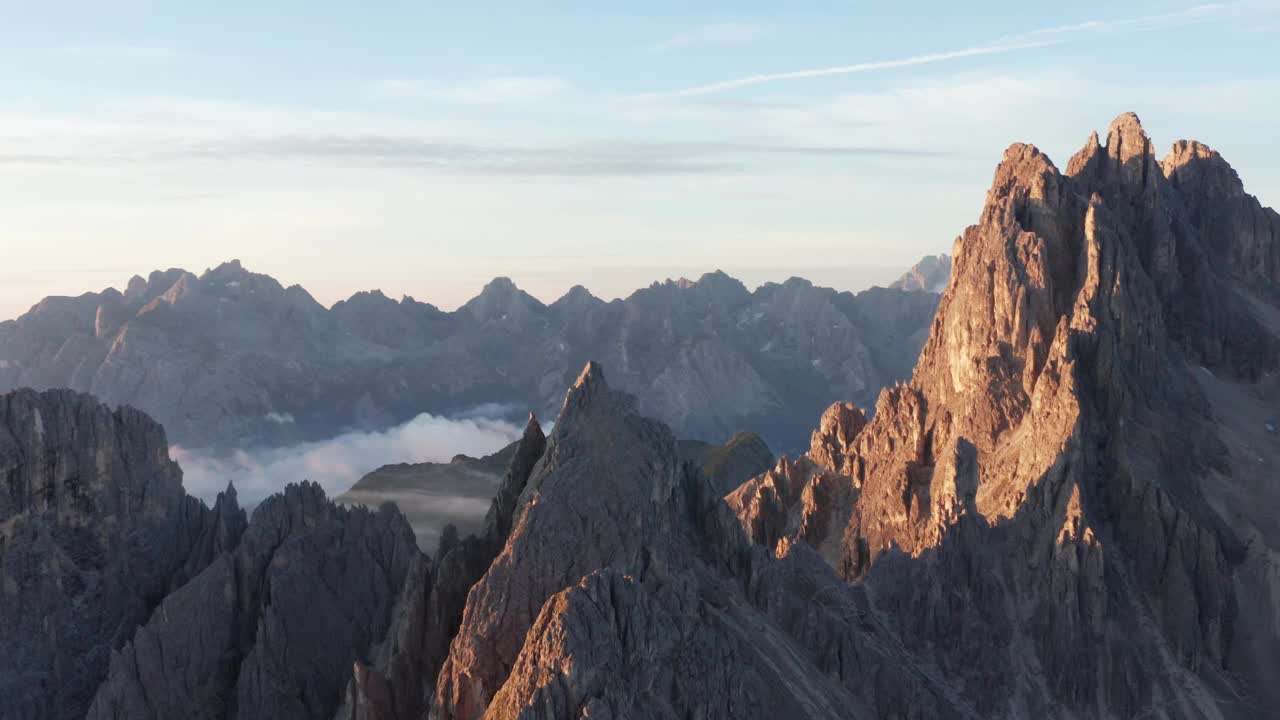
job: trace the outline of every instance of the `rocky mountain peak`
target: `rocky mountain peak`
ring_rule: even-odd
[[[944,254],[938,254],[924,257],[892,284],[891,288],[900,290],[939,293],[945,289],[949,279],[951,270],[951,256]]]
[[[597,361],[589,360],[587,362],[572,386],[573,390],[582,390],[589,387],[602,386],[606,387],[604,378],[603,369]]]
[[[851,402],[838,402],[833,404],[821,415],[818,428],[813,432],[809,455],[817,463],[838,470],[842,468],[847,457],[852,454],[854,440],[867,424],[866,414]]]
[[[1092,178],[1094,182],[1116,187],[1129,188],[1124,192],[1140,195],[1152,195],[1158,193],[1163,176],[1150,139],[1136,114],[1129,111],[1117,117],[1108,128],[1105,145],[1099,145],[1097,133],[1093,132],[1084,147],[1073,156],[1067,166],[1066,175]]]
[[[487,283],[480,293],[482,296],[487,294],[494,295],[511,295],[519,292],[519,289],[510,277],[504,276],[497,276]]]
[[[1161,164],[1164,174],[1177,186],[1193,195],[1207,190],[1214,195],[1219,195],[1224,188],[1232,194],[1243,194],[1243,185],[1235,171],[1217,151],[1198,141],[1185,139],[1175,142]],[[1197,180],[1213,179],[1218,187],[1205,187],[1201,185],[1189,185],[1185,182],[1193,178]],[[1185,173],[1186,177],[1178,178],[1179,173]]]
[[[955,245],[953,275],[910,383],[884,390],[873,419],[846,446],[838,477],[788,463],[743,487],[731,501],[751,536],[766,543],[811,542],[846,578],[862,580],[914,648],[946,648],[937,654],[940,670],[967,686],[996,690],[972,696],[980,716],[1044,714],[1027,708],[1081,708],[1084,714],[1132,716],[1160,702],[1228,686],[1226,659],[1232,652],[1250,656],[1235,667],[1273,667],[1276,654],[1228,639],[1243,626],[1259,632],[1259,616],[1234,615],[1237,581],[1229,569],[1239,543],[1206,498],[1247,515],[1211,468],[1223,461],[1219,433],[1202,388],[1212,378],[1254,383],[1278,364],[1274,349],[1279,326],[1263,322],[1269,312],[1244,296],[1230,276],[1264,278],[1247,274],[1243,256],[1270,261],[1268,211],[1187,173],[1180,183],[1168,181],[1135,114],[1121,115],[1109,129],[1105,146],[1094,135],[1069,164],[1066,175],[1032,145],[1015,144],[1004,153],[979,221]],[[1221,166],[1205,148],[1176,145],[1171,177],[1206,162],[1205,178],[1225,178]],[[1055,681],[1039,691],[1023,673],[1032,664]],[[1124,678],[1095,668],[1118,663],[1130,669]],[[838,415],[825,417],[814,438],[839,425]],[[948,587],[945,601],[920,588]],[[973,608],[1025,608],[972,615]],[[835,454],[818,441],[814,457]],[[1197,588],[1172,598],[1169,587]]]
[[[603,369],[600,364],[594,361],[588,361],[567,393],[556,425],[576,419],[578,413],[584,411],[594,403],[596,399],[611,393],[605,378]]]
[[[1142,126],[1141,121],[1137,114],[1133,112],[1125,112],[1115,118],[1108,127],[1106,144],[1110,156],[1122,162],[1135,157],[1141,157],[1151,154],[1150,140]]]
[[[741,281],[730,276],[722,270],[715,271],[703,274],[693,286],[708,294],[717,301],[729,304],[740,302],[750,297],[750,293]]]
[[[517,287],[509,277],[496,277],[484,286],[480,293],[461,307],[479,321],[518,324],[529,322],[535,314],[543,310],[545,306],[535,298]]]
[[[172,306],[179,304],[199,292],[199,280],[194,274],[184,271],[180,271],[175,276],[172,283],[145,306],[141,312],[153,310],[161,304]]]
[[[562,313],[568,312],[570,318],[576,318],[593,309],[606,304],[603,300],[595,296],[583,285],[574,285],[559,298],[552,303],[551,307]]]
[[[145,293],[148,281],[139,275],[134,274],[128,282],[126,290],[124,294],[128,298],[132,300],[142,297]]]
[[[215,275],[226,275],[231,276],[244,274],[248,274],[239,259],[231,259],[220,264],[208,272]]]

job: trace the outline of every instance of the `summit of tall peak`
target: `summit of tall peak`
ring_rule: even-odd
[[[1157,698],[1226,687],[1271,691],[1252,680],[1231,679],[1228,667],[1274,667],[1280,638],[1259,612],[1235,614],[1239,582],[1257,587],[1258,570],[1231,570],[1246,544],[1227,519],[1253,512],[1222,463],[1232,439],[1215,413],[1230,411],[1205,388],[1219,382],[1250,398],[1280,366],[1280,303],[1264,292],[1275,276],[1275,214],[1235,188],[1224,160],[1200,143],[1179,143],[1162,169],[1136,115],[1124,114],[1112,123],[1103,146],[1095,133],[1062,173],[1034,145],[1014,144],[1003,154],[980,218],[955,244],[953,274],[910,382],[883,390],[873,418],[836,453],[824,443],[802,461],[786,462],[734,496],[739,519],[755,540],[777,545],[811,542],[846,578],[866,584],[913,648],[940,648],[939,667],[965,685],[990,689],[972,696],[981,716],[1017,716],[1008,699],[1035,683],[1007,653],[1025,653],[1036,668],[1055,677],[1039,706],[1092,708],[1085,714],[1134,715]],[[1034,608],[1032,612],[955,614],[955,608]],[[1110,662],[1133,669],[1125,678],[1093,670]],[[1268,642],[1232,643],[1231,636],[1261,632]],[[1241,600],[1241,606],[1276,607],[1280,599],[1273,591],[1264,602]],[[1134,637],[1116,629],[1146,622],[1150,630]],[[1174,673],[1188,678],[1193,690],[1168,684]],[[1036,638],[1034,647],[1014,650],[1018,636]],[[834,416],[826,415],[815,437],[826,437]],[[947,587],[946,601],[918,589]],[[1174,585],[1197,589],[1169,596]]]

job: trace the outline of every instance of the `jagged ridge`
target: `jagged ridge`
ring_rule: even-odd
[[[1200,386],[1205,375],[1249,389],[1272,374],[1277,366],[1277,327],[1259,296],[1274,296],[1273,237],[1276,215],[1245,195],[1222,159],[1199,144],[1181,142],[1161,165],[1134,114],[1114,121],[1103,146],[1095,133],[1063,174],[1034,146],[1012,145],[997,170],[982,216],[955,244],[953,277],[910,383],[883,392],[873,420],[837,453],[789,462],[738,491],[739,518],[758,541],[812,543],[848,579],[862,584],[909,649],[934,652],[943,671],[986,716],[1247,716],[1268,705],[1271,688],[1255,669],[1275,667],[1280,642],[1272,621],[1237,609],[1244,544],[1227,520],[1249,513],[1225,487],[1234,471],[1224,456],[1223,429]],[[1248,642],[1244,656],[1236,637],[1263,632],[1271,640]],[[1273,591],[1262,607],[1280,604]]]
[[[492,281],[478,296],[451,314],[408,297],[396,301],[377,291],[358,293],[326,310],[299,286],[288,287],[231,261],[197,276],[179,269],[152,273],[149,279],[135,278],[126,290],[45,299],[16,321],[0,322],[0,388],[65,386],[91,392],[109,403],[139,406],[165,425],[171,440],[186,448],[238,449],[327,439],[351,429],[382,430],[422,413],[455,414],[487,404],[555,413],[564,388],[587,357],[609,362],[618,383],[641,397],[642,410],[671,424],[682,437],[718,442],[745,428],[761,433],[774,447],[795,449],[804,439],[795,432],[834,395],[869,401],[886,384],[906,376],[922,342],[937,296],[879,289],[852,296],[795,279],[750,291],[724,273],[709,273],[695,282],[655,284],[609,304],[578,287],[546,306],[503,277]]]

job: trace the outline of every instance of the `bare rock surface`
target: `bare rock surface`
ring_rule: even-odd
[[[599,365],[590,362],[566,397],[561,414],[523,494],[514,528],[503,550],[469,596],[460,627],[438,681],[432,718],[574,718],[584,716],[689,717],[967,717],[973,712],[870,615],[862,593],[843,582],[807,547],[771,552],[750,544],[710,481],[695,464],[682,460],[670,429],[639,414],[635,398],[609,388]]]
[[[362,505],[375,508],[386,502],[395,503],[413,528],[423,552],[434,553],[446,526],[452,524],[460,536],[481,533],[493,499],[521,443],[517,441],[483,459],[458,455],[447,463],[388,464],[363,476],[350,490],[335,498],[335,502],[349,506]],[[727,492],[773,465],[774,457],[762,438],[755,433],[741,432],[720,445],[691,440],[679,441],[680,456],[699,465],[716,486]]]
[[[1258,474],[1275,456],[1266,446],[1265,398],[1273,397],[1279,335],[1270,266],[1274,212],[1260,208],[1217,154],[1195,143],[1180,143],[1161,165],[1135,114],[1116,118],[1103,144],[1095,134],[1062,172],[1033,146],[1011,145],[997,170],[981,219],[956,241],[953,275],[912,379],[882,392],[873,419],[847,441],[816,443],[809,453],[745,484],[729,498],[745,528],[767,547],[814,546],[844,578],[864,589],[874,610],[912,652],[928,653],[951,685],[985,717],[1259,717],[1276,704],[1274,684],[1265,678],[1278,666],[1276,538],[1256,509],[1272,492]]]
[[[399,597],[409,580],[420,580],[429,561],[419,555],[408,522],[390,505],[376,511],[340,508],[327,499],[318,485],[302,482],[259,504],[236,549],[220,555],[209,567],[167,597],[121,651],[112,655],[109,674],[98,690],[87,718],[303,718],[332,717],[354,662],[365,661],[390,628]]]
[[[169,459],[164,429],[137,410],[122,408],[114,411],[88,396],[64,390],[38,393],[24,389],[0,397],[0,580],[0,718],[83,718],[96,689],[107,673],[110,654],[124,645],[166,594],[236,545],[246,522],[232,490],[220,496],[213,511],[183,491],[180,468]]]
[[[371,664],[356,663],[345,692],[343,703],[335,716],[339,720],[415,720],[425,716],[435,695],[435,682],[459,627],[470,590],[481,579],[504,546],[512,528],[519,498],[546,447],[546,438],[535,416],[531,414],[523,435],[506,454],[509,461],[480,532],[460,538],[454,526],[446,526],[435,554],[434,575],[420,564],[414,567],[393,613],[392,627],[373,653]]]

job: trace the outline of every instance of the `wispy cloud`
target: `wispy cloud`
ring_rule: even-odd
[[[961,58],[1002,53],[1050,44],[1050,41],[1031,41],[991,46],[974,47],[960,50],[907,57],[889,60],[867,62],[849,65],[775,73],[758,74],[702,85],[689,87],[666,94],[669,98],[702,95],[741,87],[781,81],[858,73],[937,63]]]
[[[257,162],[278,166],[311,165],[334,168],[404,169],[446,175],[529,177],[627,177],[726,174],[806,160],[936,156],[928,145],[856,140],[831,135],[819,142],[745,122],[735,137],[689,136],[673,139],[629,135],[626,127],[611,136],[522,136],[470,129],[466,125],[425,123],[397,114],[330,113],[186,98],[135,98],[113,102],[97,113],[69,116],[59,113],[0,113],[0,125],[12,134],[0,137],[0,166],[43,165],[69,168],[166,167]],[[651,104],[632,112],[641,127],[662,121],[665,106]],[[719,125],[721,115],[748,116],[742,108],[698,110]],[[614,116],[617,106],[598,108],[602,118]]]
[[[754,159],[773,157],[846,158],[906,157],[929,158],[945,154],[934,150],[880,146],[782,144],[773,143],[600,141],[545,145],[485,144],[410,136],[357,135],[281,135],[271,136],[155,141],[143,147],[99,151],[84,149],[75,154],[0,154],[0,165],[75,165],[166,164],[185,161],[228,162],[260,160],[411,169],[448,174],[523,177],[630,177],[737,173],[750,169]]]
[[[372,85],[369,95],[380,100],[424,100],[468,104],[492,104],[534,102],[560,94],[570,89],[571,85],[566,79],[554,76],[506,76],[451,83],[435,81],[396,78],[380,80]]]
[[[1063,43],[1080,34],[1124,31],[1139,32],[1174,26],[1192,25],[1235,16],[1242,12],[1256,12],[1258,3],[1244,2],[1200,5],[1172,12],[1119,19],[1094,20],[1033,30],[1005,36],[984,44],[954,50],[830,67],[750,75],[642,97],[683,97],[709,94],[744,87],[791,80],[860,73],[940,63],[966,58],[1007,53]]]
[[[693,30],[675,34],[647,48],[648,52],[663,53],[695,47],[740,45],[755,41],[767,35],[770,29],[766,26],[754,23],[731,22],[707,25]]]
[[[764,143],[595,141],[543,146],[525,145],[478,144],[407,136],[278,136],[272,137],[201,142],[167,151],[173,155],[189,158],[232,160],[256,157],[305,161],[334,161],[415,168],[466,174],[518,176],[589,176],[610,177],[705,174],[743,171],[752,157],[772,156],[845,157],[930,157],[940,154],[932,151],[880,146],[812,145]]]

